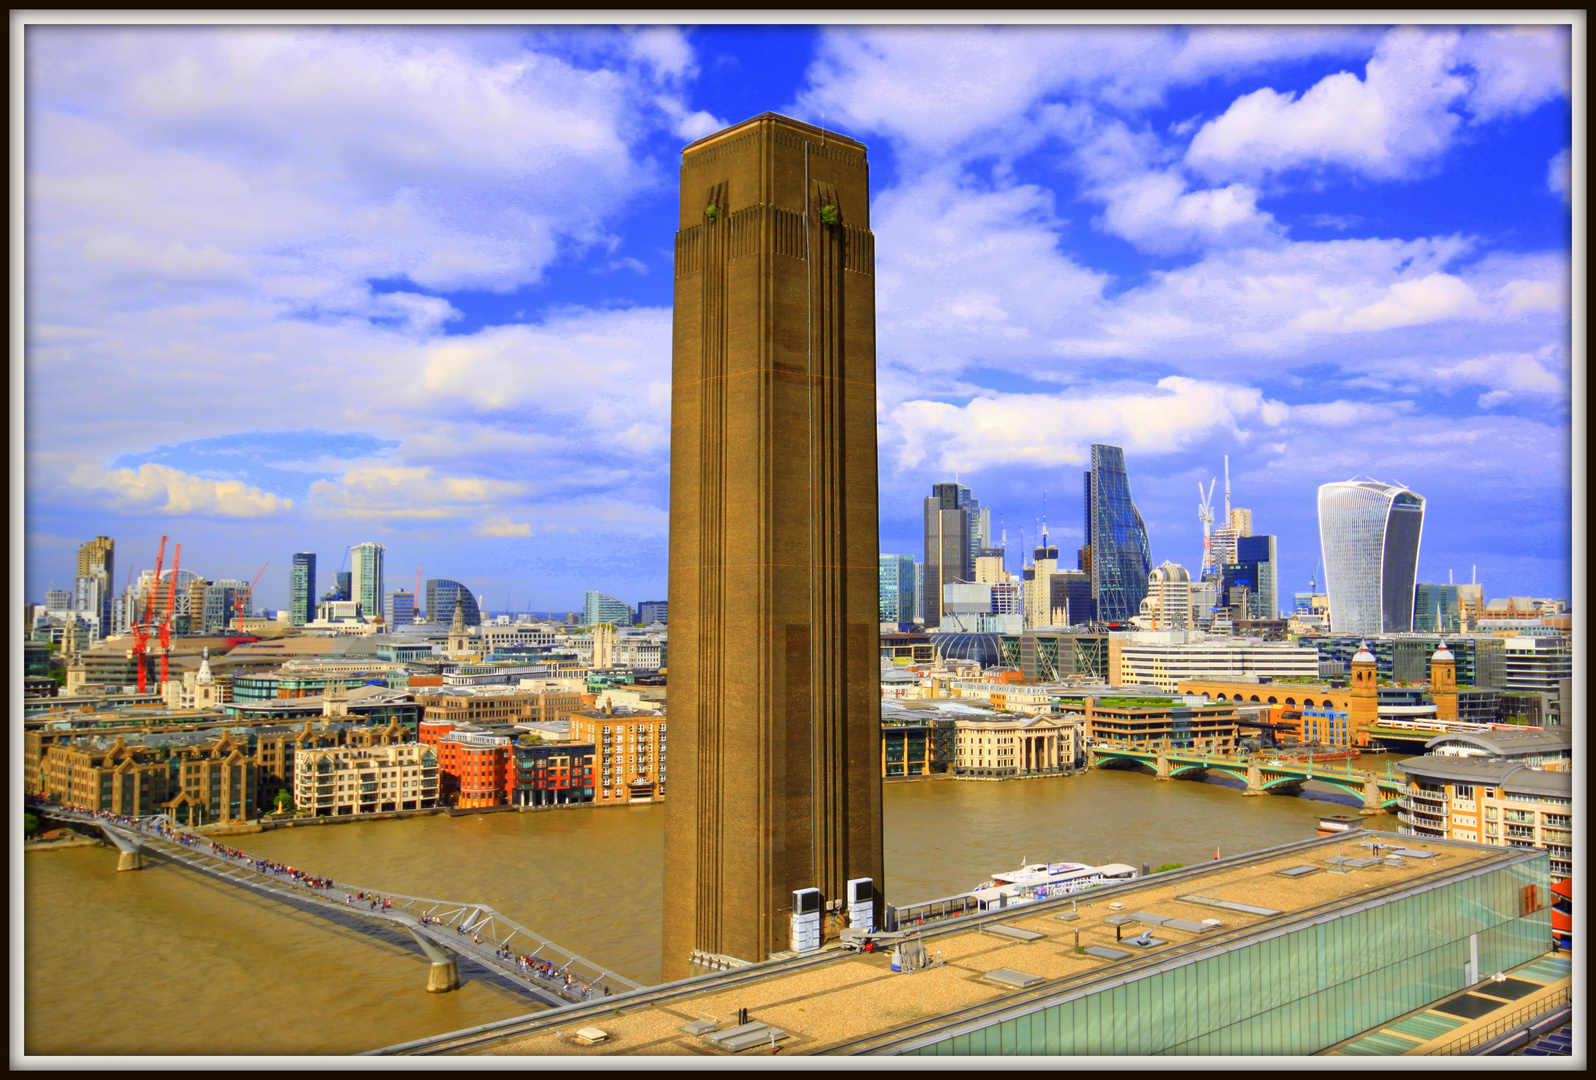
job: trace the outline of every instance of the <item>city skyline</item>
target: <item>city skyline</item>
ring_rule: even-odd
[[[1279,545],[1279,593],[1302,592],[1318,561],[1316,488],[1366,474],[1424,491],[1429,503],[1418,581],[1479,578],[1492,595],[1570,594],[1569,111],[1566,31],[1374,27],[1176,30],[1162,27],[543,29],[120,29],[34,26],[28,30],[27,599],[70,585],[78,546],[100,534],[117,540],[117,577],[150,567],[163,533],[208,577],[248,580],[269,560],[254,606],[288,608],[291,554],[316,551],[324,574],[353,543],[384,543],[401,586],[418,563],[463,582],[497,610],[578,608],[588,588],[632,602],[665,594],[671,178],[679,148],[712,128],[770,109],[850,134],[870,145],[883,264],[879,305],[882,552],[921,552],[924,492],[954,479],[976,491],[1013,550],[1034,545],[1046,489],[1052,540],[1064,556],[1081,545],[1076,481],[1092,442],[1123,446],[1153,560],[1198,569],[1202,533],[1189,492],[1231,455],[1234,498]],[[1387,127],[1346,131],[1345,117],[1377,114]],[[181,385],[185,409],[155,404]]]

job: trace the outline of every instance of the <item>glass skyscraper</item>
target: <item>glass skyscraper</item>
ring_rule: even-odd
[[[308,551],[293,554],[291,569],[290,596],[290,623],[294,626],[302,626],[315,619],[316,592],[316,555]]]
[[[1336,633],[1368,635],[1412,632],[1417,562],[1426,499],[1400,486],[1367,480],[1329,483],[1319,488],[1318,509],[1326,591],[1329,597],[1331,629]]]
[[[1414,632],[1446,632],[1455,633],[1460,630],[1460,602],[1459,587],[1454,584],[1417,583],[1415,587],[1414,618],[1413,628]]]
[[[879,558],[879,615],[881,623],[908,623],[913,621],[915,610],[915,561],[912,556],[881,554]]]
[[[632,626],[632,612],[629,606],[618,599],[596,591],[585,591],[583,624],[590,626],[602,623],[611,623],[621,627]]]
[[[452,622],[455,607],[457,603],[463,607],[464,620],[467,626],[477,626],[481,624],[481,615],[477,602],[469,589],[455,581],[447,579],[428,579],[425,585],[425,615],[430,623],[447,625]]]
[[[1131,499],[1123,448],[1093,443],[1091,450],[1091,468],[1084,474],[1085,500],[1086,569],[1090,575],[1097,620],[1105,622],[1125,621],[1138,614],[1147,592],[1151,566],[1150,549],[1143,520]]]
[[[1246,589],[1246,609],[1243,613],[1243,618],[1272,620],[1278,618],[1277,596],[1278,578],[1276,551],[1276,538],[1272,535],[1250,535],[1235,537],[1236,560],[1222,565],[1222,580],[1221,603],[1231,603],[1231,589],[1241,587]]]
[[[924,616],[926,629],[936,629],[941,624],[943,585],[973,580],[975,541],[972,534],[979,529],[979,504],[973,497],[969,488],[955,483],[933,484],[933,494],[924,500],[925,556],[924,565]]]
[[[367,542],[352,547],[352,594],[349,598],[357,602],[363,615],[369,620],[381,614],[383,609],[384,585],[384,556],[385,548],[381,543]]]

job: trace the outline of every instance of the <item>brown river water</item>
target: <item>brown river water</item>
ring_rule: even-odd
[[[442,996],[425,993],[427,965],[415,946],[330,922],[152,858],[142,872],[117,873],[114,848],[80,847],[25,856],[24,1049],[27,1054],[348,1054],[534,1011],[532,1002],[461,963],[462,989]],[[382,821],[268,831],[231,840],[249,852],[381,891],[486,903],[556,942],[646,984],[659,981],[663,805]],[[999,782],[913,781],[888,783],[884,791],[886,899],[898,905],[965,892],[994,872],[1041,860],[1189,864],[1312,837],[1320,814],[1355,810],[1359,800],[1314,784],[1301,796],[1243,797],[1236,782],[1157,782],[1146,775],[1094,769],[1082,776]],[[1382,772],[1395,757],[1365,757],[1356,766]],[[1365,818],[1366,826],[1395,831],[1395,816]]]

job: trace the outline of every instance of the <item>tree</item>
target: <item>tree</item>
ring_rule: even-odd
[[[41,821],[36,815],[29,813],[25,813],[24,827],[26,836],[36,836],[40,833],[41,827]]]
[[[283,789],[278,792],[275,801],[276,808],[278,813],[287,813],[294,812],[296,808],[292,795],[288,789]]]

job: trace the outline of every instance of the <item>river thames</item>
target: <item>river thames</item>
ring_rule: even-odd
[[[78,847],[25,856],[25,1051],[30,1054],[347,1054],[533,1011],[531,1002],[461,963],[462,990],[441,996],[424,993],[427,965],[415,947],[331,923],[152,858],[142,872],[117,873],[114,848]],[[410,819],[273,830],[230,840],[255,854],[382,891],[485,903],[558,943],[646,984],[659,980],[664,805]],[[1314,784],[1300,796],[1243,797],[1236,782],[1155,781],[1146,775],[1094,769],[1077,777],[990,782],[927,780],[888,783],[884,792],[886,895],[897,905],[964,892],[993,873],[1030,861],[1192,863],[1312,837],[1322,813],[1357,810],[1359,799]],[[1383,772],[1393,757],[1364,757],[1358,768]],[[1395,831],[1395,816],[1365,818],[1366,827]]]

